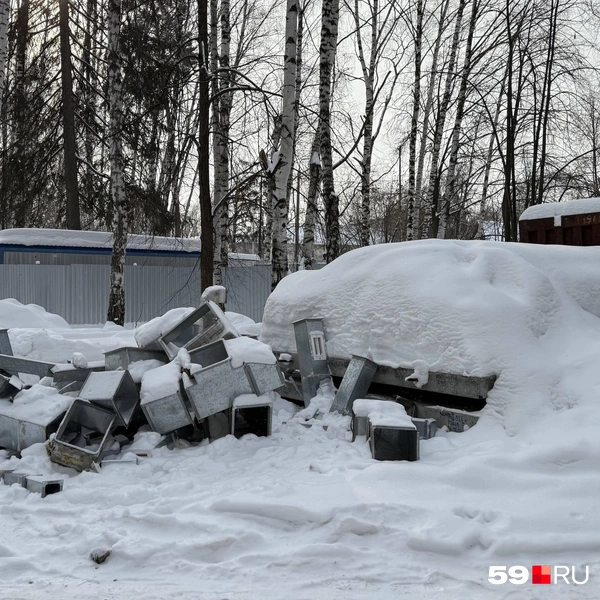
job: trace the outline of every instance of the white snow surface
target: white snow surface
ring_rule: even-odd
[[[475,245],[433,241],[406,245],[370,260],[371,248],[346,255],[341,275],[335,263],[318,272],[284,278],[268,308],[264,326],[288,341],[285,324],[274,326],[279,302],[286,297],[289,323],[302,312],[285,287],[295,288],[298,304],[308,301],[307,312],[320,307],[335,348],[363,336],[365,347],[376,347],[378,338],[395,350],[394,359],[456,365],[500,374],[477,426],[461,434],[439,431],[433,439],[421,441],[421,459],[416,462],[375,462],[363,440],[352,443],[346,422],[327,421],[327,431],[314,419],[309,428],[296,407],[278,398],[274,401],[272,437],[225,437],[214,442],[172,449],[157,446],[162,436],[144,429],[122,453],[125,457],[134,447],[152,452],[137,465],[110,466],[99,473],[80,473],[52,464],[42,443],[25,450],[20,459],[0,450],[0,467],[65,478],[63,492],[43,498],[18,486],[0,486],[0,598],[10,600],[167,600],[398,600],[597,600],[600,596],[600,412],[597,405],[600,394],[600,318],[581,307],[586,299],[593,308],[598,253],[593,249],[566,249],[564,256],[547,247],[517,250],[506,244]],[[587,585],[491,585],[487,580],[490,565],[575,565],[581,577],[585,564],[591,568]],[[73,340],[93,350],[132,334],[113,327],[60,331],[49,345],[36,347],[42,361],[59,354],[73,356]],[[330,285],[347,311],[345,332],[334,318]],[[112,550],[107,562],[97,566],[88,556],[95,547]],[[31,394],[59,396],[51,387],[35,386],[16,397],[21,400]],[[322,385],[316,406],[330,404],[334,391]],[[346,276],[354,288],[351,296],[341,284]],[[28,330],[34,341],[41,331]],[[394,346],[383,338],[391,333]]]
[[[23,390],[18,393],[12,402],[6,399],[0,399],[0,414],[14,418],[41,425],[48,424],[65,412],[73,401],[72,397],[60,395],[55,388],[39,384],[35,384],[29,389]],[[2,559],[0,555],[0,564]]]
[[[262,323],[257,323],[252,319],[245,315],[230,311],[225,312],[225,314],[230,323],[240,335],[245,335],[257,337],[260,336],[262,325]]]
[[[103,248],[112,249],[113,239],[112,233],[107,232],[46,229],[34,228],[24,228],[22,229],[7,229],[0,232],[0,244],[14,244],[28,246],[36,246],[40,245],[49,246],[87,248]],[[127,244],[127,250],[139,250],[148,249],[165,251],[200,252],[200,238],[174,238],[129,234]]]
[[[585,406],[595,403],[600,391],[600,372],[593,357],[600,354],[600,248],[579,248],[486,242],[461,242],[433,240],[368,247],[347,253],[321,270],[296,273],[285,278],[268,300],[264,315],[262,339],[276,350],[295,351],[293,320],[322,315],[328,340],[327,348],[329,356],[365,355],[382,365],[399,366],[480,376],[495,374],[499,376],[488,398],[486,411],[500,420],[511,434],[532,424],[532,419],[581,404]]]
[[[572,201],[548,203],[531,206],[522,213],[519,219],[520,221],[564,216],[600,212],[600,198],[595,198],[577,199]],[[558,222],[559,227],[561,222]]]
[[[390,426],[417,429],[411,419],[407,414],[404,406],[396,402],[366,399],[356,399],[353,404],[353,411],[356,416],[361,417],[367,417],[372,425],[381,426]]]
[[[135,329],[134,337],[139,347],[145,347],[156,341],[160,337],[172,329],[180,321],[197,309],[190,307],[182,307],[169,310],[163,315],[155,318],[140,326]]]
[[[202,292],[201,299],[204,301],[210,301],[214,302],[218,304],[225,304],[226,300],[226,288],[221,285],[212,285],[214,286],[209,286]]]
[[[271,394],[267,393],[260,396],[258,396],[255,394],[242,394],[236,397],[233,402],[233,407],[238,408],[257,406],[263,406],[267,404],[273,404],[274,401]]]
[[[0,300],[0,328],[69,328],[69,324],[60,316],[47,312],[40,306],[33,304],[24,305],[13,298]]]
[[[245,363],[272,364],[276,364],[276,358],[269,346],[257,340],[247,337],[240,337],[227,340],[223,340],[228,354],[231,359],[232,368],[237,368],[241,366]]]
[[[141,383],[142,378],[145,372],[162,366],[166,364],[161,361],[154,359],[149,359],[147,360],[133,361],[129,366],[128,369],[132,378],[135,383]]]
[[[142,404],[150,401],[166,397],[179,392],[179,382],[181,378],[181,363],[177,358],[167,364],[144,372],[141,378],[141,386],[140,397]]]

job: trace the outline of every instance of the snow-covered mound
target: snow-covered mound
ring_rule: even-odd
[[[523,422],[524,412],[538,415],[545,410],[570,406],[584,398],[594,401],[600,391],[600,375],[596,366],[600,343],[600,249],[483,242],[464,242],[433,240],[370,247],[352,251],[319,271],[302,271],[285,278],[269,298],[263,318],[262,340],[277,350],[295,351],[292,321],[308,317],[323,317],[328,339],[328,354],[347,357],[351,353],[371,356],[378,364],[422,368],[479,376],[494,374],[500,375],[487,405],[502,416],[509,429]]]
[[[47,312],[40,306],[33,304],[25,305],[12,298],[0,300],[0,328],[70,328],[69,324],[60,316],[52,313]]]

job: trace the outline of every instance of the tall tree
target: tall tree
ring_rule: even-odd
[[[415,221],[418,225],[418,207],[415,209],[416,177],[416,157],[421,99],[421,81],[422,59],[423,27],[425,0],[416,0],[416,19],[414,29],[414,71],[412,100],[411,123],[409,142],[409,167],[408,202],[407,235],[407,240],[413,240],[415,232]]]
[[[272,290],[287,275],[288,269],[287,244],[287,226],[288,222],[287,205],[287,185],[292,165],[296,118],[295,116],[298,10],[297,0],[287,0],[286,24],[281,125],[279,148],[272,156],[272,167],[271,204],[273,211],[272,275]]]
[[[62,98],[63,108],[63,128],[64,162],[66,201],[66,221],[67,229],[81,230],[78,189],[78,181],[77,174],[78,166],[76,144],[75,120],[71,55],[69,12],[69,0],[59,0],[61,57]]]
[[[121,23],[121,0],[108,0],[108,42],[107,47],[109,120],[109,141],[110,145],[109,158],[111,173],[111,193],[113,208],[113,247],[111,261],[109,305],[108,306],[108,320],[120,325],[125,325],[125,299],[124,276],[128,229],[127,208],[123,156],[123,84],[119,43]]]
[[[121,27],[121,0],[108,0],[108,98],[110,119],[109,123],[110,163],[110,185],[113,208],[113,247],[110,268],[110,293],[108,301],[108,320],[120,325],[125,325],[125,256],[127,252],[127,200],[125,186],[125,177],[123,161],[123,80],[119,42]]]
[[[339,0],[323,0],[322,7],[322,18],[321,39],[319,52],[320,62],[319,89],[319,126],[321,135],[320,144],[320,149],[322,168],[322,194],[325,214],[326,262],[329,263],[339,256],[340,252],[339,209],[339,198],[335,191],[332,152],[331,129],[331,100],[333,80],[333,72],[337,47],[339,12]]]
[[[210,138],[209,134],[210,112],[210,104],[209,89],[210,83],[209,60],[208,25],[208,11],[207,0],[198,0],[198,65],[199,69],[198,136],[198,167],[199,195],[201,226],[201,291],[212,285],[213,271],[214,233],[212,206],[210,192]]]

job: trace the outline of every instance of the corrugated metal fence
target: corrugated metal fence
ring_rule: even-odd
[[[97,324],[105,322],[107,314],[110,267],[106,265],[38,265],[16,264],[12,265],[0,265],[0,298],[13,298],[25,304],[38,304],[50,312],[58,314],[72,324]],[[126,322],[135,323],[144,322],[173,308],[184,306],[197,306],[200,298],[200,285],[199,270],[186,267],[152,267],[126,266],[125,275],[126,307]],[[270,291],[270,266],[261,265],[250,267],[227,267],[224,274],[224,284],[228,289],[227,309],[247,315],[256,321],[261,321],[265,303]]]

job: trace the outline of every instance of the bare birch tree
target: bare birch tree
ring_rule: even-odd
[[[272,290],[288,272],[287,241],[287,226],[288,222],[287,205],[287,186],[292,164],[293,150],[296,120],[295,114],[297,45],[298,9],[297,0],[287,0],[285,43],[282,110],[281,115],[281,130],[279,148],[273,154],[271,161],[272,176],[271,197],[271,204],[273,212],[272,273]]]
[[[110,289],[107,319],[119,325],[125,325],[125,299],[124,276],[128,229],[126,195],[123,158],[123,98],[121,61],[119,44],[121,23],[121,0],[108,0],[108,44],[107,48],[109,119],[109,142],[110,146],[109,157],[111,176],[110,180],[113,209],[113,243],[110,278]]]

